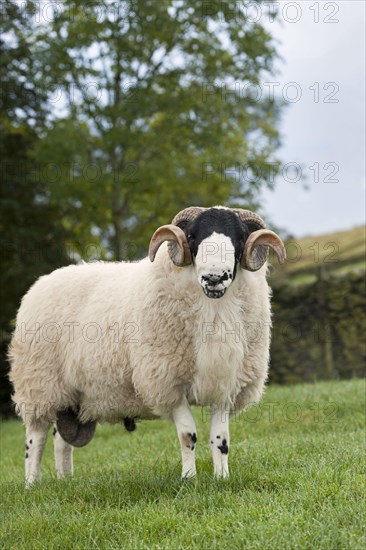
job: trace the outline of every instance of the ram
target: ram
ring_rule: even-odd
[[[266,278],[269,246],[274,250],[280,262],[285,260],[285,249],[280,237],[266,229],[262,219],[255,213],[242,209],[189,207],[178,213],[170,224],[158,228],[150,240],[149,257],[137,262],[102,262],[64,267],[40,278],[22,299],[9,352],[11,363],[10,378],[14,386],[14,403],[26,426],[26,484],[39,480],[41,459],[49,427],[55,422],[54,437],[57,477],[72,473],[72,447],[85,445],[94,434],[96,422],[124,422],[128,430],[134,428],[134,419],[168,418],[175,422],[181,448],[183,477],[195,476],[196,427],[189,405],[209,406],[211,411],[210,443],[215,476],[228,476],[229,415],[244,409],[261,398],[268,371],[271,323],[270,292]]]

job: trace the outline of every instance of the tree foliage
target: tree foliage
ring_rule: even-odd
[[[262,77],[271,73],[276,53],[270,36],[261,24],[249,21],[237,2],[216,2],[161,0],[150,0],[116,3],[111,1],[82,3],[66,0],[33,29],[32,55],[39,65],[43,89],[54,104],[36,159],[44,169],[53,200],[65,206],[65,223],[74,229],[81,242],[98,240],[117,260],[132,254],[127,243],[135,242],[134,254],[146,247],[150,233],[160,223],[168,221],[179,208],[193,204],[210,206],[218,203],[241,202],[252,203],[258,196],[261,186],[269,183],[268,175],[278,141],[276,126],[278,107],[272,100],[256,98]]]
[[[56,223],[60,218],[60,210],[56,205],[49,202],[49,192],[44,182],[40,180],[32,165],[30,154],[37,144],[38,138],[37,132],[43,125],[45,120],[42,99],[33,82],[28,78],[32,68],[32,57],[26,38],[30,31],[27,20],[16,6],[10,3],[2,7],[5,11],[0,26],[0,76],[2,87],[2,93],[0,97],[0,147],[1,169],[0,204],[0,243],[1,251],[0,266],[1,274],[0,297],[1,310],[0,317],[0,398],[1,404],[0,413],[8,411],[10,387],[5,376],[7,368],[5,353],[16,311],[22,296],[37,277],[69,262],[64,245],[67,233],[62,224]]]

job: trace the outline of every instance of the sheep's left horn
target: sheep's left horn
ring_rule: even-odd
[[[192,262],[192,258],[189,246],[184,231],[176,225],[170,224],[159,227],[152,236],[149,247],[149,258],[151,262],[153,262],[157,252],[162,243],[169,240],[174,245],[171,249],[170,256],[174,264],[179,267],[190,265]]]
[[[256,271],[263,266],[268,257],[269,247],[273,249],[277,256],[279,263],[284,263],[286,256],[286,252],[284,244],[277,234],[267,229],[262,229],[252,232],[249,236],[245,244],[241,262],[242,267],[250,271]]]

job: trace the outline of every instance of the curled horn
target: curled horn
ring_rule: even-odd
[[[267,259],[268,255],[269,247],[273,249],[277,256],[279,263],[284,263],[286,256],[286,251],[283,242],[277,234],[267,229],[261,229],[250,234],[245,244],[241,262],[242,267],[250,271],[256,271],[261,268]]]
[[[172,220],[172,225],[177,226],[184,230],[187,224],[192,221],[196,219],[198,215],[202,213],[207,208],[199,207],[189,207],[179,212]],[[173,241],[168,241],[168,252],[171,259],[177,266],[175,259],[178,253],[177,248],[178,248],[177,243]],[[192,263],[191,253],[189,253],[190,263],[182,265],[188,265]]]
[[[188,223],[196,219],[206,208],[202,208],[199,206],[192,206],[180,211],[173,219],[171,224],[162,226],[157,229],[151,239],[149,249],[149,259],[153,262],[156,254],[160,246],[164,241],[168,241],[168,250],[170,258],[176,266],[181,267],[192,264],[192,257],[187,240],[187,238],[183,230]]]
[[[267,227],[263,219],[257,214],[248,210],[240,209],[232,209],[240,219],[243,222],[248,225],[251,230],[264,229]]]
[[[192,261],[191,253],[189,247],[184,231],[180,228],[172,224],[159,227],[154,233],[151,239],[149,247],[149,258],[151,262],[153,262],[157,252],[162,243],[166,241],[175,245],[169,251],[170,256],[174,264],[180,267],[190,265]]]
[[[182,225],[186,225],[186,223],[193,221],[196,217],[204,211],[206,210],[206,208],[200,207],[189,207],[181,211],[173,218],[172,223],[174,225],[176,225],[180,227]]]
[[[149,257],[151,261],[154,261],[157,250],[164,241],[168,241],[168,252],[171,259],[176,266],[181,267],[192,264],[192,258],[186,236],[183,230],[187,224],[195,219],[206,208],[196,207],[189,207],[179,212],[173,219],[171,224],[160,227],[155,232],[150,242],[149,253]]]
[[[248,210],[234,209],[234,211],[243,222],[248,226],[251,232],[245,244],[241,260],[241,266],[245,269],[251,271],[256,271],[262,267],[267,260],[270,246],[274,250],[281,265],[286,260],[286,251],[283,242],[277,234],[267,229],[263,220],[260,216]]]

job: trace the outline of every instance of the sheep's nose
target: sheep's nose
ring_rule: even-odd
[[[215,286],[220,283],[222,282],[222,276],[210,274],[211,275],[203,276],[202,279],[210,286]]]

